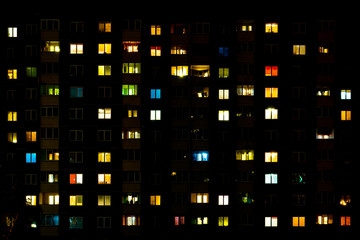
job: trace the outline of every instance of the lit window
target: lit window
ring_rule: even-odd
[[[151,46],[150,51],[150,55],[153,56],[161,56],[161,46]]]
[[[69,229],[83,229],[83,217],[76,216],[73,216],[69,217]]]
[[[198,217],[192,220],[193,224],[200,225],[207,225],[208,223],[208,217]]]
[[[122,224],[124,226],[139,226],[140,224],[140,216],[132,215],[123,215]]]
[[[254,85],[237,85],[237,95],[240,96],[254,96]]]
[[[45,45],[43,47],[43,51],[46,52],[56,52],[56,53],[60,52],[60,42],[58,41],[45,41]]]
[[[265,119],[278,119],[278,109],[272,108],[269,108],[265,109]]]
[[[36,163],[36,158],[37,154],[35,153],[26,153],[26,163]]]
[[[157,206],[161,205],[161,196],[159,195],[151,195],[150,198],[150,205],[157,205]]]
[[[141,138],[140,129],[130,129],[126,130],[122,130],[122,139],[139,139]]]
[[[265,217],[265,227],[277,227],[278,225],[278,221],[277,217]]]
[[[229,217],[225,216],[219,216],[218,219],[218,226],[220,226],[225,227],[229,225]]]
[[[17,69],[8,69],[8,79],[17,79]]]
[[[26,142],[36,142],[36,131],[26,131]]]
[[[274,87],[270,87],[272,88],[265,88],[265,98],[277,98],[278,96],[278,88]]]
[[[217,97],[221,100],[225,100],[229,99],[229,89],[219,89],[219,97]]]
[[[218,205],[223,205],[221,206],[225,205],[229,205],[229,195],[219,195],[218,198]]]
[[[173,46],[171,48],[171,54],[174,55],[186,55],[187,53],[187,52],[184,46],[180,46],[177,45]]]
[[[295,227],[305,227],[305,217],[301,216],[295,216],[297,217],[292,217],[292,226]]]
[[[111,206],[111,195],[98,195],[98,206]]]
[[[229,121],[229,110],[219,110],[218,113],[218,120],[221,121]]]
[[[36,206],[36,204],[37,206],[36,195],[27,195],[26,194],[25,199],[26,206]]]
[[[344,121],[350,121],[351,119],[351,111],[341,111],[341,120]]]
[[[124,51],[130,53],[135,53],[139,51],[139,49],[140,41],[123,41]]]
[[[15,132],[9,132],[8,135],[8,142],[15,143],[17,143],[17,133]]]
[[[342,89],[341,92],[341,100],[350,100],[351,98],[351,90],[349,89]]]
[[[293,55],[305,55],[306,53],[306,46],[304,45],[293,45]]]
[[[174,219],[174,225],[176,226],[185,225],[185,217],[183,216],[175,216]]]
[[[48,204],[51,205],[59,205],[59,194],[49,194],[48,197]]]
[[[151,25],[151,35],[161,35],[161,26],[159,25]]]
[[[49,174],[48,175],[48,183],[57,183],[58,181],[58,174],[55,174],[51,173]]]
[[[111,65],[98,65],[98,76],[111,76]]]
[[[320,225],[324,225],[333,224],[333,215],[331,214],[323,214],[321,215],[317,215],[317,219],[316,224]]]
[[[139,204],[140,202],[140,197],[138,193],[126,193],[128,194],[123,194],[122,199],[122,203],[125,204]]]
[[[318,52],[324,54],[328,54],[329,52],[329,48],[328,47],[320,46],[319,45]]]
[[[83,195],[70,195],[69,198],[69,205],[72,206],[82,206],[83,204]]]
[[[236,160],[244,161],[253,160],[254,160],[254,150],[236,150]]]
[[[99,32],[111,32],[111,22],[99,22],[98,26],[99,28],[98,27]]]
[[[322,87],[324,88],[318,88],[317,91],[316,95],[319,96],[323,96],[327,97],[330,96],[330,89],[326,87]]]
[[[265,162],[277,162],[278,160],[278,152],[265,152]]]
[[[83,96],[83,87],[70,87],[70,98],[82,98]]]
[[[70,44],[70,54],[83,54],[83,45],[82,43],[79,43],[75,44]]]
[[[17,27],[8,27],[8,37],[11,37],[16,38],[17,36]]]
[[[208,65],[191,65],[191,76],[196,77],[209,77],[210,75],[210,66]]]
[[[203,161],[208,161],[209,159],[209,152],[207,151],[197,151],[193,153],[193,161],[198,161],[196,162]]]
[[[40,90],[41,96],[58,96],[59,94],[59,85],[43,85],[39,86],[42,88]]]
[[[141,72],[141,63],[123,63],[122,73],[127,74],[140,74]]]
[[[265,184],[277,184],[278,182],[278,174],[274,173],[267,173],[269,174],[265,174]]]
[[[219,47],[219,56],[229,56],[229,47]]]
[[[209,87],[202,87],[200,88],[196,88],[196,91],[194,88],[193,92],[193,96],[194,95],[198,98],[208,98],[209,94]]]
[[[316,129],[316,139],[334,139],[334,129],[324,128],[320,129]]]
[[[305,184],[306,182],[306,174],[304,173],[292,173],[291,176],[291,182],[294,184]]]
[[[153,99],[161,99],[161,89],[151,89],[150,92],[150,98]]]
[[[98,46],[98,54],[111,54],[111,43],[99,43]]]
[[[340,219],[340,226],[351,226],[351,216],[341,216]]]
[[[150,120],[154,121],[157,120],[161,120],[161,110],[151,110],[150,113]]]
[[[222,78],[228,78],[229,76],[229,68],[219,68],[219,76],[217,77]]]
[[[191,193],[191,203],[209,203],[209,194],[207,193]]]
[[[106,163],[107,162],[111,162],[111,153],[109,152],[98,152],[98,162]]]
[[[266,23],[265,26],[265,32],[268,33],[278,33],[278,23]]]
[[[111,184],[111,174],[98,174],[98,184]]]
[[[265,66],[265,76],[278,76],[278,66]]]
[[[188,66],[171,66],[171,75],[173,76],[177,76],[181,77],[184,76],[188,76]]]
[[[83,174],[70,174],[70,184],[83,184]]]
[[[252,31],[253,30],[252,25],[241,25],[241,31],[245,32],[248,31]]]
[[[134,109],[129,109],[128,108],[127,113],[128,118],[137,118],[138,116],[138,110]]]
[[[17,121],[17,112],[15,111],[8,111],[7,116],[8,114],[8,121]]]
[[[122,95],[125,96],[136,96],[137,94],[137,85],[122,85]]]
[[[37,77],[37,68],[35,67],[26,67],[26,77],[34,78]]]
[[[350,205],[351,201],[351,196],[349,195],[341,195],[340,200],[340,202],[339,202],[341,206],[346,206]]]
[[[111,108],[99,108],[98,111],[98,119],[111,119]]]

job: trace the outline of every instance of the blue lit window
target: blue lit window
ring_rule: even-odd
[[[26,153],[26,163],[36,163],[36,153]]]
[[[70,87],[70,98],[82,98],[83,96],[83,87]]]
[[[43,215],[42,218],[42,226],[59,226],[59,215]]]
[[[229,48],[227,47],[219,47],[219,56],[229,56]]]
[[[198,152],[194,152],[193,155],[193,161],[208,161],[209,159],[209,152],[207,151],[196,151]]]
[[[151,97],[150,95],[151,99],[161,99],[161,89],[151,89]]]
[[[72,229],[83,229],[83,217],[79,217],[75,216],[73,217],[69,217],[69,228]]]

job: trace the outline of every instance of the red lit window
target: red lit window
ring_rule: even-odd
[[[278,66],[265,66],[265,76],[278,76]]]
[[[83,175],[81,174],[70,174],[70,184],[82,184],[83,182]]]

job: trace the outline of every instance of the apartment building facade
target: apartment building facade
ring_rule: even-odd
[[[352,72],[342,63],[346,60],[341,53],[344,34],[341,23],[334,19],[269,17],[199,18],[152,19],[123,16],[53,16],[46,14],[29,17],[25,20],[7,19],[1,26],[1,58],[6,62],[1,67],[1,179],[2,183],[1,234],[16,237],[23,235],[57,239],[80,239],[91,236],[101,239],[145,237],[151,234],[165,236],[216,236],[246,232],[258,233],[349,232],[354,230],[352,198],[354,193],[352,182],[354,144],[352,140],[354,117]]]

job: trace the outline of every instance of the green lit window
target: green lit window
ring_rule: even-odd
[[[141,72],[141,63],[123,63],[123,68],[122,73],[129,74],[140,74]]]
[[[137,96],[137,85],[122,85],[122,95],[125,96]]]
[[[59,95],[59,85],[41,85],[41,96],[55,96]]]

